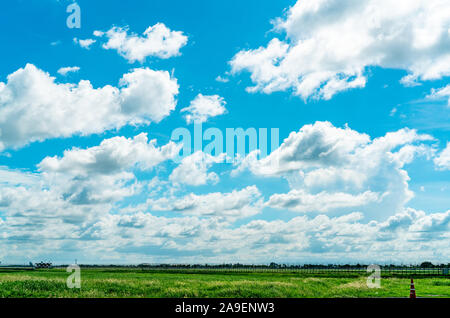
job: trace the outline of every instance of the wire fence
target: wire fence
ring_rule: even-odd
[[[363,265],[354,266],[346,265],[332,265],[328,266],[320,265],[302,265],[288,266],[278,265],[274,266],[258,265],[177,265],[159,264],[157,265],[149,264],[139,265],[80,265],[80,268],[119,271],[128,271],[132,270],[139,271],[179,272],[196,273],[288,273],[310,275],[355,276],[368,275],[368,265]],[[446,266],[423,267],[410,265],[406,266],[381,265],[379,268],[381,276],[433,276],[446,277],[450,278],[450,268]],[[42,267],[35,267],[15,265],[11,266],[0,266],[0,271],[9,270],[42,270]],[[68,265],[57,265],[50,268],[65,269]]]
[[[368,266],[283,266],[277,266],[273,267],[267,266],[213,266],[191,265],[172,266],[168,265],[152,265],[148,266],[137,266],[140,270],[159,271],[192,272],[198,272],[202,273],[209,272],[242,273],[292,273],[310,275],[334,275],[338,276],[351,275],[368,275]],[[450,271],[449,267],[437,267],[401,266],[379,266],[381,275],[396,276],[446,276],[450,278]]]

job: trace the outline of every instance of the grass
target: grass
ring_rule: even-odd
[[[58,269],[29,271],[21,270],[10,271],[0,270],[0,297],[80,297],[84,298],[103,297],[123,298],[132,297],[173,297],[177,298],[188,297],[242,297],[253,298],[266,297],[270,298],[287,297],[306,298],[321,297],[409,297],[410,282],[409,278],[391,277],[385,277],[381,279],[381,289],[369,289],[366,285],[366,277],[359,275],[338,275],[334,274],[324,275],[301,274],[290,272],[267,273],[259,272],[248,273],[169,271],[146,271],[131,269],[82,269],[81,274],[82,284],[81,289],[67,289],[66,280],[69,274],[64,270]],[[450,297],[450,278],[416,277],[415,282],[417,297]]]

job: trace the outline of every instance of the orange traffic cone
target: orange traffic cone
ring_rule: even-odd
[[[413,279],[411,279],[410,292],[410,298],[416,298],[415,288],[414,284]]]

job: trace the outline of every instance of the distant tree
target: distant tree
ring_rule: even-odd
[[[432,262],[427,261],[426,262],[422,262],[420,266],[422,268],[431,268],[435,266],[431,263]]]

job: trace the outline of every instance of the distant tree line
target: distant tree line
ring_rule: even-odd
[[[362,269],[367,268],[370,264],[312,264],[292,265],[294,264],[279,264],[273,262],[269,264],[243,264],[239,263],[217,264],[156,264],[144,263],[137,265],[120,265],[114,264],[106,265],[90,264],[78,265],[81,267],[91,267],[100,268],[104,267],[115,268],[142,268],[165,269],[237,269],[241,268],[250,269]],[[407,268],[450,268],[450,263],[434,264],[428,261],[426,261],[419,264],[412,265],[412,264],[405,265],[391,264],[378,265],[384,269]]]

